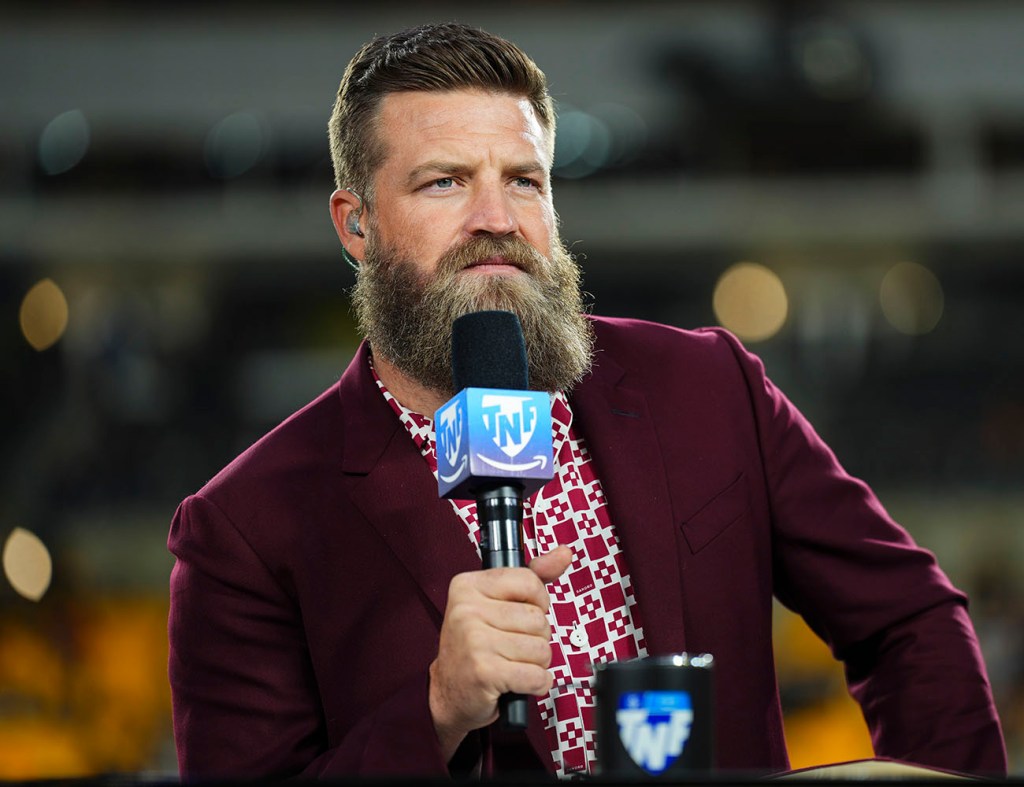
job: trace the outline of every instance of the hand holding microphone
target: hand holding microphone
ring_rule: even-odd
[[[546,618],[549,601],[544,585],[557,579],[571,563],[574,554],[567,546],[560,546],[530,562],[529,568],[502,568],[462,573],[451,581],[437,657],[430,667],[430,709],[446,758],[450,758],[467,733],[498,720],[503,695],[544,695],[551,689],[550,658],[550,628]],[[520,713],[525,724],[525,697],[518,696],[524,707]]]
[[[552,478],[553,469],[549,394],[529,390],[525,347],[517,316],[509,312],[477,312],[458,319],[453,326],[453,377],[458,394],[436,412],[439,495],[477,501],[483,571],[458,575],[451,583],[438,656],[431,668],[431,709],[443,743],[449,732],[456,746],[466,732],[492,722],[500,714],[504,726],[522,729],[527,725],[527,700],[524,694],[545,694],[550,688],[550,630],[546,617],[549,601],[544,585],[560,576],[572,561],[572,552],[563,546],[535,559],[525,570],[520,532],[523,499]]]

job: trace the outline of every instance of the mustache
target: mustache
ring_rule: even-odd
[[[438,260],[437,273],[444,277],[450,277],[462,270],[484,260],[497,257],[531,275],[540,275],[546,270],[548,262],[537,250],[520,238],[509,236],[498,237],[490,236],[481,236],[472,238],[447,250]]]
[[[379,240],[377,232],[369,236],[366,254],[351,297],[360,329],[369,341],[374,352],[394,363],[403,373],[430,389],[452,395],[451,330],[453,320],[467,313],[487,309],[510,310],[519,316],[526,342],[530,382],[540,390],[569,390],[590,369],[593,338],[589,323],[584,319],[579,267],[564,245],[555,237],[547,255],[516,236],[477,235],[455,243],[432,261],[417,258],[415,253]],[[458,276],[467,267],[487,260],[505,262],[522,270],[524,276]]]

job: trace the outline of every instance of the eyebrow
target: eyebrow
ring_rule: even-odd
[[[539,173],[546,176],[548,170],[538,161],[533,161],[525,162],[514,166],[509,169],[509,173],[515,175],[527,175]]]
[[[455,161],[437,160],[431,160],[414,167],[405,178],[406,185],[410,187],[417,185],[423,176],[429,173],[442,173],[454,175],[466,174],[471,169],[466,165]],[[547,170],[537,159],[516,164],[508,168],[507,172],[514,176],[518,176],[541,173],[546,176]]]
[[[411,187],[417,185],[421,178],[428,173],[447,173],[458,174],[464,172],[467,168],[463,165],[452,161],[438,160],[431,160],[417,166],[410,171],[406,177],[406,185]]]

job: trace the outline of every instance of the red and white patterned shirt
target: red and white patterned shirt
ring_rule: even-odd
[[[552,480],[524,502],[523,522],[524,548],[528,560],[561,544],[570,546],[574,554],[572,565],[558,580],[547,585],[551,603],[548,615],[551,633],[553,687],[548,695],[537,699],[558,777],[593,772],[595,763],[595,722],[591,664],[647,656],[640,615],[626,561],[608,513],[606,499],[583,440],[572,428],[573,413],[565,396],[560,391],[551,396],[555,474]],[[386,389],[374,371],[376,383],[421,452],[436,478],[437,470],[433,419],[403,407]],[[475,500],[451,500],[451,504],[465,526],[469,538],[479,550],[479,531]]]

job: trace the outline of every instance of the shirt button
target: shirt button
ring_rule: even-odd
[[[586,648],[589,644],[587,635],[585,629],[581,627],[576,623],[568,639],[575,648],[580,649]]]

